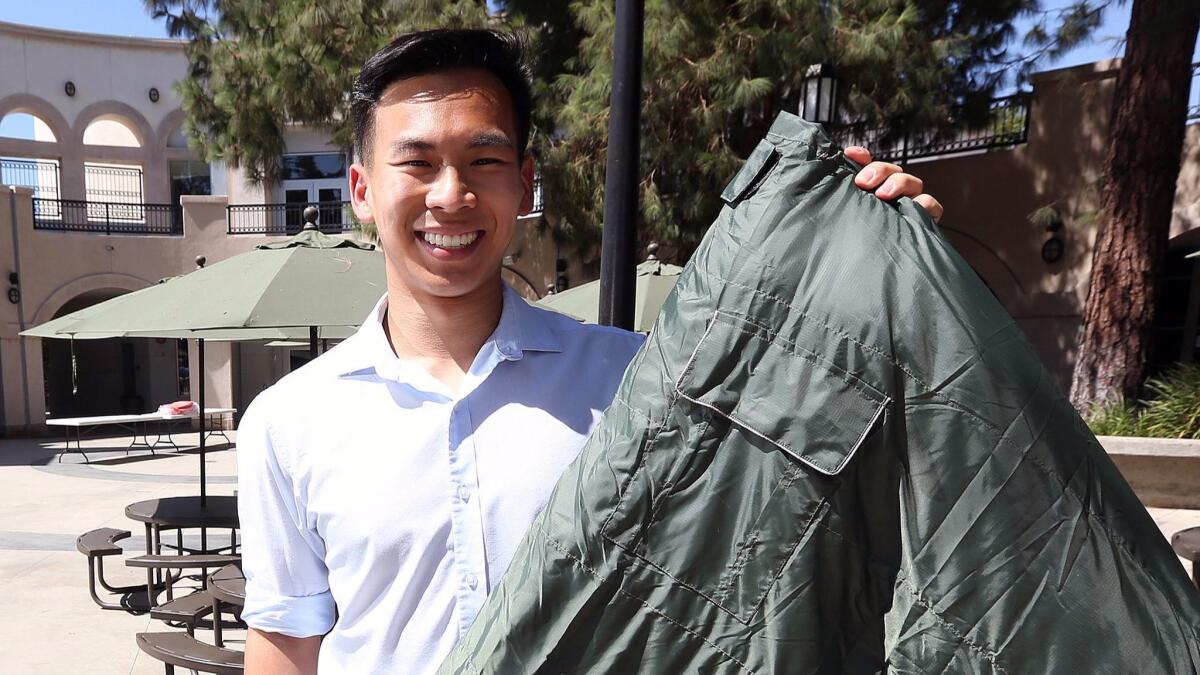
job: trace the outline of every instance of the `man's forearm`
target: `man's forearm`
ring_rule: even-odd
[[[321,642],[321,636],[297,638],[277,633],[262,632],[255,629],[248,630],[245,652],[245,674],[250,675],[315,675],[317,671],[318,655]]]

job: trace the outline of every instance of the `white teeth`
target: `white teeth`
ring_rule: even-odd
[[[424,240],[434,246],[446,249],[464,248],[474,242],[478,238],[479,233],[475,232],[459,235],[445,235],[428,232],[421,232]]]

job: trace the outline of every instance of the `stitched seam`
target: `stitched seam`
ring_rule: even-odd
[[[1019,445],[1003,436],[1003,429],[941,392],[932,392],[932,387],[909,368],[876,346],[868,344],[799,308],[785,299],[750,286],[712,274],[698,266],[693,269],[697,273],[742,289],[781,304],[796,312],[798,316],[821,325],[825,329],[891,364],[923,388],[934,398],[977,422],[974,426],[990,431],[995,435],[997,443],[1003,443],[1021,452],[1025,452]],[[1149,579],[1156,579],[1129,549],[1129,545],[1120,535],[1110,530],[1104,518],[1090,509],[1086,500],[1078,495],[1056,471],[1032,454],[1024,453],[1027,459],[1060,485],[1064,494],[1072,496],[1086,515],[1099,525],[1099,530]],[[1176,613],[1174,618],[1182,626],[1187,626]],[[1188,627],[1188,631],[1195,637],[1200,637],[1199,633]],[[1163,585],[1153,584],[1162,592]]]
[[[940,625],[958,639],[961,643],[966,645],[975,651],[993,666],[998,673],[1007,673],[1008,671],[998,663],[998,657],[997,653],[974,640],[960,631],[940,613],[920,593],[902,574],[897,574],[896,581],[908,591],[918,605],[924,608],[934,619]]]
[[[675,481],[669,477],[664,479],[661,486],[662,494],[651,506],[649,522],[641,529],[641,535],[636,548],[640,551],[644,551],[649,530],[661,520],[664,509],[674,489]],[[711,420],[705,420],[697,433],[697,437],[704,437],[711,425]]]
[[[644,421],[648,423],[653,424],[655,421],[645,413],[635,408],[626,401],[618,397],[613,400],[614,403],[618,404]]]
[[[830,371],[840,379],[844,381],[870,403],[877,404],[888,398],[886,394],[876,391],[859,378],[833,363],[823,358],[818,354],[801,346],[797,343],[785,337],[771,326],[760,323],[750,318],[726,312],[718,312],[719,315],[728,317],[736,321],[755,326],[768,334],[771,338],[763,341],[768,345],[792,355],[805,359]],[[787,347],[779,346],[776,342],[784,343]],[[747,335],[753,334],[742,331]],[[733,324],[732,328],[739,328]]]
[[[682,392],[682,387],[685,377],[681,377],[677,383],[676,396],[714,411],[747,430],[782,449],[787,453],[818,471],[828,475],[834,475],[849,462],[857,448],[875,426],[891,398],[877,392],[870,392],[862,388],[866,384],[844,370],[797,345],[769,327],[739,316],[717,310],[710,324],[689,363],[688,374],[698,354],[701,345],[710,333],[711,325],[719,320],[720,315],[755,326],[767,332],[769,339],[765,340],[732,324],[725,322],[730,327],[788,354],[808,361],[828,371],[851,387],[863,400],[876,409],[859,437],[839,463],[832,467],[821,466],[782,440],[759,431],[755,426],[724,410]],[[804,352],[800,353],[775,344],[775,340],[789,344]]]
[[[750,560],[749,548],[760,541],[761,527],[754,527],[750,532],[743,536],[743,541],[738,547],[738,552],[733,561],[727,564],[725,572],[719,576],[719,582],[713,593],[721,603],[727,603],[729,595]],[[794,483],[801,471],[799,467],[794,465],[789,465],[774,487],[766,502],[768,509],[781,491],[789,489]],[[755,523],[757,524],[766,508],[758,514]],[[768,589],[774,578],[774,574],[767,585]],[[752,607],[757,607],[757,599]],[[793,548],[789,546],[787,550]]]
[[[796,551],[817,523],[817,518],[827,510],[827,499],[822,499],[813,510],[803,526],[798,532],[795,540],[786,547],[787,555],[782,557],[779,565],[771,575],[766,579],[745,620],[746,625],[755,616],[770,590],[782,575],[784,570],[791,561]]]
[[[618,593],[640,604],[648,610],[707,645],[738,665],[742,671],[754,675],[754,671],[750,670],[748,666],[730,653],[701,635],[651,605],[644,600],[619,587],[614,589]],[[603,581],[604,577],[584,563],[581,559],[572,554],[567,548],[551,536],[539,526],[539,530],[547,542],[553,547],[598,581]]]
[[[616,544],[621,545],[608,532],[612,520],[616,514],[624,505],[631,486],[645,467],[649,456],[667,424],[676,405],[679,396],[678,382],[687,377],[694,365],[696,356],[704,339],[708,336],[712,326],[712,319],[693,351],[686,366],[676,382],[676,386],[669,401],[662,420],[657,428],[653,430],[651,438],[647,442],[638,465],[631,474],[621,489],[617,502],[609,512],[600,530],[602,536]]]

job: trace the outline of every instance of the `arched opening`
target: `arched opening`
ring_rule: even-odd
[[[43,341],[43,369],[47,416],[54,418],[151,412],[159,405],[179,398],[180,378],[177,340],[141,338],[113,338],[93,340],[48,339]],[[103,289],[84,292],[69,301],[56,313],[55,318],[77,311],[125,293],[122,289]]]
[[[57,138],[48,124],[35,114],[23,111],[13,111],[0,118],[0,137],[51,143],[57,142]]]
[[[188,138],[185,132],[183,125],[180,125],[167,137],[167,147],[185,149],[189,147]]]
[[[142,142],[135,131],[133,125],[119,115],[101,115],[91,121],[85,129],[83,135],[83,144],[88,145],[95,145],[125,147],[142,147]]]

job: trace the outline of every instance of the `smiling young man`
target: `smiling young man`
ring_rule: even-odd
[[[501,281],[500,269],[518,217],[532,208],[533,159],[526,154],[530,125],[530,86],[520,44],[512,35],[490,31],[432,31],[402,36],[368,60],[355,83],[353,111],[357,161],[351,168],[350,185],[356,216],[376,224],[386,261],[387,293],[356,335],[259,395],[247,411],[239,431],[239,488],[246,591],[246,672],[253,673],[369,672],[420,673],[433,671],[473,620],[565,467],[574,459],[611,398],[642,337],[618,329],[586,325],[528,305]],[[871,163],[859,177],[860,186],[888,198],[920,193],[920,182],[891,165]],[[917,199],[937,215],[941,206],[923,194]]]

